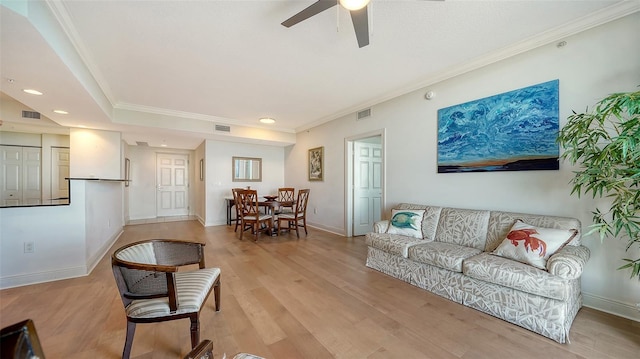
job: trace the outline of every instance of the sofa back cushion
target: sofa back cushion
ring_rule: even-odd
[[[517,213],[513,212],[491,211],[489,222],[485,252],[493,252],[507,236],[511,228],[518,219],[533,226],[540,227],[569,230],[577,228],[578,232],[567,245],[581,245],[581,224],[579,220],[574,218],[540,215]]]
[[[442,208],[435,237],[435,241],[456,244],[481,250],[485,250],[490,211],[484,210],[479,210],[448,208]]]
[[[442,208],[433,206],[422,205],[406,203],[401,203],[395,207],[395,209],[402,210],[425,210],[422,221],[422,238],[427,241],[432,241],[435,239],[435,235],[440,215]]]

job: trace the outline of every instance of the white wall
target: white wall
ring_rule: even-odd
[[[123,225],[123,182],[112,182],[72,180],[70,184],[71,205],[12,208],[0,208],[0,288],[4,288],[87,275],[107,251],[121,233]],[[82,153],[84,158],[97,158],[90,163],[91,171],[99,168],[100,160],[105,153],[115,153],[116,161],[108,161],[120,163],[120,141],[118,136],[102,131],[71,131],[70,139],[72,153]],[[87,134],[99,139],[109,139],[97,147],[85,139]],[[120,167],[115,171],[95,172],[115,179],[120,177]],[[24,253],[24,242],[33,242],[34,253]],[[83,161],[74,162],[72,158],[71,171]],[[84,173],[81,168],[75,173]],[[81,139],[73,138],[80,134]]]
[[[115,241],[121,232],[124,225],[123,213],[122,188],[124,184],[120,182],[87,181],[72,181],[73,186],[85,185],[85,240],[87,264],[89,272],[95,266]]]
[[[468,208],[503,210],[577,217],[581,220],[585,230],[592,223],[590,212],[597,203],[586,196],[580,199],[569,195],[573,168],[563,162],[559,171],[537,171],[437,174],[437,109],[556,79],[560,80],[560,114],[562,127],[573,110],[582,111],[610,93],[622,91],[636,91],[640,81],[640,43],[637,36],[640,31],[640,12],[568,38],[567,45],[560,48],[550,44],[454,78],[373,106],[371,118],[359,121],[352,114],[298,134],[296,144],[286,149],[285,160],[286,183],[298,188],[307,187],[311,189],[309,209],[317,208],[318,214],[307,213],[311,225],[345,234],[345,193],[344,183],[345,169],[344,138],[380,129],[386,130],[386,211],[399,202],[408,202]],[[625,241],[613,239],[600,243],[599,238],[587,237],[582,241],[593,251],[582,278],[586,305],[640,320],[640,314],[633,305],[640,300],[640,281],[629,279],[629,273],[615,270],[622,264],[621,258],[637,258],[640,252],[624,253]],[[306,175],[307,149],[319,146],[325,146],[325,181],[309,182]],[[425,100],[424,95],[430,89],[437,94],[432,100]]]
[[[205,144],[206,171],[205,175],[206,187],[206,204],[205,211],[206,217],[205,226],[226,224],[226,206],[224,198],[232,196],[231,189],[237,187],[250,187],[257,190],[259,196],[277,193],[277,188],[285,186],[284,175],[284,148],[274,146],[246,144],[207,140]],[[232,182],[232,160],[233,156],[262,158],[262,182]]]
[[[8,208],[0,208],[0,288],[5,288],[63,278],[73,277],[86,274],[84,231],[84,200],[77,200],[66,206],[55,206]],[[71,186],[71,193],[72,198],[84,199],[84,186]],[[34,247],[34,253],[24,253],[24,242],[32,242]]]
[[[224,197],[231,196],[231,188],[250,186],[261,194],[269,194],[276,193],[278,188],[284,186],[284,148],[276,146],[236,143],[211,140],[207,140],[193,151],[149,147],[127,146],[127,155],[131,161],[131,182],[128,188],[128,204],[129,220],[156,218],[156,153],[184,153],[190,155],[190,214],[195,215],[201,223],[206,226],[226,224],[226,205]],[[262,170],[263,178],[262,182],[232,182],[232,156],[258,157],[263,159]],[[199,165],[200,159],[204,159],[204,180],[200,181]]]
[[[121,151],[120,147],[121,139],[121,134],[117,132],[73,128],[70,132],[70,160],[71,164],[70,173],[70,177],[84,178],[121,179]]]
[[[128,206],[129,220],[135,220],[155,218],[157,215],[156,200],[157,192],[156,186],[157,182],[156,173],[156,159],[158,153],[166,153],[185,154],[189,156],[189,182],[190,186],[189,197],[190,205],[189,214],[194,214],[194,208],[193,206],[195,195],[193,188],[195,179],[194,162],[194,151],[164,148],[133,146],[128,146],[127,152],[131,163],[131,181],[128,189]]]

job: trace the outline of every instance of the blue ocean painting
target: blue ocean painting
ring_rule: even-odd
[[[559,79],[547,82],[438,110],[438,173],[462,172],[535,170],[559,170],[559,148],[556,139],[559,128]]]

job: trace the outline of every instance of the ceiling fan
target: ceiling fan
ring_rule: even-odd
[[[370,0],[339,0],[340,5],[351,12],[350,13],[359,47],[361,48],[365,46],[369,45],[369,29],[367,8]],[[324,11],[338,4],[338,1],[334,0],[319,0],[311,5],[283,22],[282,25],[288,28]]]

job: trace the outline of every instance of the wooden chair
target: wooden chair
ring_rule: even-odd
[[[303,227],[305,231],[305,234],[308,234],[306,224],[306,211],[310,189],[302,189],[298,191],[298,195],[294,209],[292,213],[283,213],[278,216],[278,226],[279,230],[285,229],[281,226],[281,222],[286,222],[289,224],[286,228],[290,230],[295,227],[297,237],[299,238],[299,227]]]
[[[269,230],[271,230],[273,226],[273,216],[270,214],[262,214],[259,209],[257,190],[238,190],[239,202],[241,210],[241,221],[242,229],[246,226],[251,226],[255,234],[255,240],[257,241],[259,232],[261,225],[267,225]],[[241,230],[240,237],[242,241],[244,230]]]
[[[188,353],[183,359],[213,359],[213,345],[210,339],[204,340]]]
[[[241,224],[241,215],[242,215],[241,211],[240,199],[239,201],[238,191],[243,190],[245,190],[242,188],[233,188],[232,191],[234,199],[234,205],[236,213],[236,216],[234,232],[237,232],[237,228],[242,225]],[[253,227],[251,226],[247,227],[243,227],[243,231],[244,231]]]
[[[117,249],[112,256],[112,269],[124,306],[127,319],[126,339],[122,357],[126,359],[130,356],[136,323],[150,323],[189,318],[191,335],[191,347],[195,348],[199,343],[199,315],[210,293],[214,291],[216,312],[220,310],[220,268],[206,268],[202,243],[160,239],[155,239],[133,243]],[[181,266],[197,265],[198,269],[177,271]]]
[[[278,188],[278,201],[280,204],[279,213],[293,213],[293,208],[295,200],[295,189],[287,187],[285,188]]]

